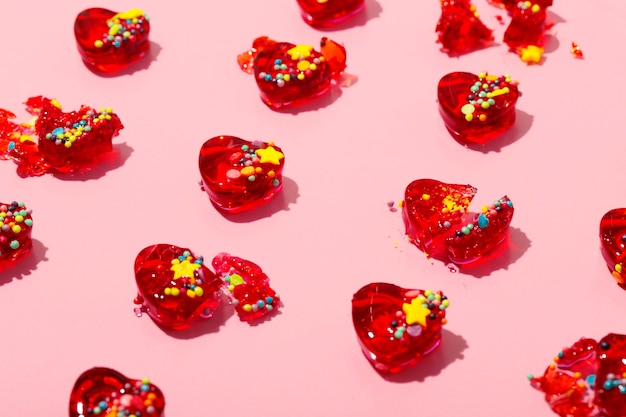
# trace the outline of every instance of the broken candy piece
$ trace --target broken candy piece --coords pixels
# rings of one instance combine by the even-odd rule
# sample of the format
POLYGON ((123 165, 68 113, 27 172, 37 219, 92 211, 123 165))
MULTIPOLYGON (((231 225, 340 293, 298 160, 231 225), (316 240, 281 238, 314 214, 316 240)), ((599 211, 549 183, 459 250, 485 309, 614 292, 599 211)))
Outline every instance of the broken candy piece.
POLYGON ((475 7, 470 0, 440 0, 441 6, 441 16, 437 24, 436 29, 438 36, 438 41, 442 46, 443 51, 451 55, 459 55, 489 46, 494 40, 492 30, 486 27, 479 18, 475 7))
POLYGON ((543 375, 537 377, 529 376, 532 387, 544 392, 546 401, 554 412, 563 417, 621 417, 626 415, 626 336, 612 333, 606 336, 598 342, 592 339, 582 338, 571 346, 558 353, 553 364, 549 365, 543 375))
POLYGON ((32 247, 31 233, 32 233, 33 220, 31 216, 32 210, 27 208, 23 202, 17 202, 15 201, 9 204, 0 203, 0 271, 7 269, 15 263, 21 260, 32 251, 32 247))
POLYGON ((26 103, 28 112, 36 117, 29 123, 15 124, 10 119, 14 117, 12 113, 0 109, 0 147, 3 159, 13 159, 18 166, 17 173, 22 177, 42 175, 46 173, 61 174, 80 174, 88 171, 94 167, 101 156, 113 150, 112 138, 118 135, 123 126, 118 116, 109 107, 98 110, 83 105, 78 111, 64 113, 58 101, 39 96, 28 99, 26 103))
POLYGON ((314 27, 330 27, 346 21, 361 11, 364 8, 365 0, 297 0, 303 19, 310 25, 314 27))
POLYGON ((516 117, 516 104, 519 97, 518 82, 512 80, 509 75, 499 76, 492 75, 485 72, 476 75, 466 72, 453 72, 442 77, 438 85, 438 96, 439 110, 446 127, 452 136, 460 142, 484 144, 494 139, 506 131, 514 124, 516 117))
POLYGON ((439 291, 412 289, 405 289, 389 283, 371 283, 358 290, 354 295, 352 301, 352 316, 354 327, 364 355, 378 371, 395 373, 417 364, 423 357, 434 350, 441 343, 441 330, 446 321, 445 314, 450 301, 439 291))
POLYGON ((626 208, 617 208, 609 211, 601 218, 599 231, 600 231, 601 250, 602 254, 613 277, 620 285, 626 284, 626 261, 625 263, 626 255, 626 208))
POLYGON ((85 64, 90 68, 102 73, 113 74, 125 69, 139 60, 147 54, 150 48, 149 36, 150 30, 149 18, 142 10, 133 9, 120 13, 101 8, 90 8, 79 13, 75 20, 74 31, 78 49, 85 64))
POLYGON ((151 383, 149 379, 145 378, 138 380, 128 378, 114 369, 102 367, 96 367, 86 371, 78 377, 70 394, 69 417, 114 416, 128 416, 161 417, 165 406, 164 396, 160 389, 151 383))
POLYGON ((468 207, 476 192, 475 188, 470 185, 448 184, 430 179, 419 179, 406 186, 402 215, 407 234, 412 243, 431 257, 444 261, 448 260, 456 264, 468 264, 477 260, 500 246, 508 235, 508 230, 514 211, 512 202, 505 196, 487 206, 483 206, 480 213, 471 216, 468 211, 468 207))
POLYGON ((199 166, 203 187, 217 209, 232 213, 236 213, 255 208, 273 199, 282 189, 282 172, 284 164, 284 155, 281 149, 272 142, 268 143, 257 141, 252 142, 232 136, 217 136, 206 141, 201 148, 199 158, 199 166))
MULTIPOLYGON (((488 0, 491 4, 495 6, 504 8, 511 13, 520 3, 530 3, 532 2, 527 2, 516 0, 488 0)), ((540 7, 545 8, 553 5, 553 0, 535 0, 531 3, 538 4, 540 7)))
POLYGON ((192 322, 211 317, 213 313, 219 304, 219 290, 222 284, 220 279, 204 265, 202 257, 196 256, 188 249, 166 244, 157 244, 145 248, 136 257, 134 268, 138 294, 134 304, 141 305, 135 311, 139 317, 142 313, 148 314, 159 326, 175 330, 182 330, 190 326, 192 322))
POLYGON ((526 0, 525 2, 518 2, 515 8, 511 10, 512 19, 504 34, 504 41, 509 47, 511 51, 517 52, 521 59, 528 64, 540 62, 543 54, 543 47, 545 43, 545 26, 547 15, 546 8, 526 0))
POLYGON ((277 42, 266 37, 259 37, 254 41, 251 49, 239 55, 237 60, 242 70, 249 73, 253 73, 260 91, 262 101, 272 109, 302 105, 330 92, 332 82, 338 79, 346 68, 346 52, 344 47, 326 38, 321 38, 321 52, 316 51, 313 46, 305 45, 296 45, 285 42, 277 42))
POLYGON ((217 274, 224 282, 229 291, 231 299, 240 320, 249 322, 257 320, 266 316, 280 307, 280 296, 269 286, 269 279, 259 266, 247 260, 224 253, 221 253, 214 257, 212 264, 217 274))

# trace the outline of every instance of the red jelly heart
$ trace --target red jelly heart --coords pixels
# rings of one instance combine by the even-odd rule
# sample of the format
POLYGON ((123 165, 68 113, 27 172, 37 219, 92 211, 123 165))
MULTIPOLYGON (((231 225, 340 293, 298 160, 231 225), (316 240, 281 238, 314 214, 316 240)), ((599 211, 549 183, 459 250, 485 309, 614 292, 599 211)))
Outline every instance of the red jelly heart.
POLYGON ((352 316, 355 329, 364 354, 376 369, 382 372, 398 372, 417 363, 440 344, 442 325, 446 323, 445 311, 449 304, 447 297, 440 292, 405 289, 395 285, 386 283, 371 283, 362 288, 354 294, 352 302, 352 316))
POLYGON ((273 109, 306 104, 330 91, 332 82, 340 77, 346 66, 346 52, 344 47, 326 38, 321 39, 321 52, 315 51, 311 45, 296 45, 285 42, 277 42, 266 37, 259 37, 254 41, 251 49, 238 56, 238 62, 243 71, 253 73, 259 88, 262 101, 273 109))
POLYGON ((235 213, 253 209, 273 199, 282 189, 282 172, 284 164, 284 155, 281 149, 273 144, 257 141, 251 142, 232 136, 219 136, 210 139, 204 143, 200 151, 199 164, 203 187, 216 207, 221 210, 228 212, 235 213))
POLYGON ((108 107, 99 111, 84 105, 77 111, 64 113, 59 103, 55 100, 39 96, 28 99, 26 103, 28 112, 36 117, 34 123, 17 125, 8 119, 14 117, 11 113, 4 111, 4 119, 0 114, 0 132, 0 144, 5 150, 3 158, 14 160, 18 166, 17 171, 21 177, 38 176, 48 173, 63 174, 83 173, 92 169, 102 155, 112 151, 112 138, 118 135, 123 126, 118 116, 108 107))
POLYGON ((32 211, 26 207, 24 203, 15 201, 9 204, 0 203, 0 271, 6 269, 23 258, 31 252, 32 248, 32 242, 31 237, 33 222, 31 215, 32 211))
POLYGON ((612 275, 617 282, 621 285, 626 284, 626 271, 624 271, 626 254, 626 208, 619 208, 608 211, 602 218, 600 222, 600 230, 601 248, 602 254, 612 275))
POLYGON ((514 211, 512 202, 505 196, 489 205, 483 207, 480 213, 468 219, 468 207, 476 192, 475 188, 470 185, 448 184, 430 179, 421 179, 412 182, 406 189, 402 212, 403 219, 409 239, 421 250, 435 258, 443 260, 448 259, 457 264, 465 264, 473 262, 497 248, 505 240, 514 211))
POLYGON ((303 19, 310 25, 314 27, 329 27, 344 22, 356 14, 364 8, 365 0, 297 0, 303 19))
POLYGON ((553 411, 562 417, 623 417, 626 413, 626 336, 612 333, 604 337, 599 343, 592 339, 582 338, 571 347, 565 349, 556 356, 553 364, 549 365, 544 374, 538 377, 530 376, 531 386, 545 393, 545 398, 553 411))
POLYGON ((439 111, 447 129, 454 138, 461 142, 484 144, 492 140, 506 131, 514 124, 516 118, 515 107, 519 96, 518 83, 512 80, 510 76, 496 76, 483 73, 476 75, 465 72, 455 72, 445 75, 438 83, 438 93, 439 111))
POLYGON ((139 380, 131 379, 112 369, 103 367, 95 367, 84 372, 77 380, 72 390, 70 397, 69 413, 70 417, 86 417, 99 415, 105 417, 126 416, 161 417, 166 403, 162 391, 146 378, 139 380))
POLYGON ((542 7, 538 4, 534 3, 528 2, 519 2, 512 10, 512 19, 504 34, 504 41, 512 51, 517 52, 523 61, 529 63, 537 63, 541 61, 545 39, 545 25, 547 16, 545 7, 542 7))
POLYGON ((137 255, 134 267, 138 293, 135 303, 142 306, 135 311, 139 317, 145 311, 159 326, 176 330, 186 329, 193 321, 210 318, 219 304, 218 292, 222 284, 220 279, 204 265, 202 257, 197 257, 188 249, 166 244, 157 244, 145 248, 137 255))
POLYGON ((86 65, 94 70, 109 74, 113 74, 128 67, 146 55, 150 47, 149 37, 150 27, 149 18, 142 10, 133 9, 120 13, 101 8, 91 8, 83 11, 76 17, 74 31, 78 49, 86 65))
POLYGON ((441 43, 443 50, 451 55, 455 55, 462 54, 489 46, 494 40, 491 29, 487 28, 479 18, 475 6, 468 0, 440 0, 441 6, 441 16, 437 24, 436 31, 438 35, 438 42, 441 43))
POLYGON ((280 307, 280 297, 269 285, 269 279, 259 266, 251 262, 238 257, 232 256, 226 253, 220 253, 213 259, 212 264, 216 272, 225 282, 233 300, 233 304, 239 316, 240 320, 250 322, 261 318, 280 307))

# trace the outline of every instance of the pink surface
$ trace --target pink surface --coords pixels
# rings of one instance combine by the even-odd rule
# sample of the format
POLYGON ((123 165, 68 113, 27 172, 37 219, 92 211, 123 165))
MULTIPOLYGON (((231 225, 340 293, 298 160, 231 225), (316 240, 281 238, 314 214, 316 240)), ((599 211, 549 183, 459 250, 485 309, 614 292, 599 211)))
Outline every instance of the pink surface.
POLYGON ((614 282, 599 252, 598 220, 609 209, 626 206, 621 173, 626 146, 619 128, 623 119, 623 27, 626 5, 615 1, 556 1, 549 15, 555 23, 543 66, 526 66, 500 42, 505 28, 494 17, 505 13, 481 0, 475 2, 484 22, 494 29, 499 45, 453 59, 439 51, 434 30, 439 14, 438 1, 407 2, 368 0, 366 12, 342 29, 320 32, 302 22, 296 1, 195 3, 194 7, 165 1, 131 4, 119 0, 98 6, 75 0, 60 3, 27 0, 2 4, 0 106, 27 118, 20 104, 34 94, 57 98, 67 111, 83 104, 113 108, 126 127, 114 141, 118 159, 82 179, 18 178, 13 162, 0 162, 2 201, 21 200, 33 208, 35 251, 17 268, 0 273, 0 381, 0 416, 67 416, 70 389, 81 372, 94 366, 109 366, 135 379, 147 376, 165 392, 167 416, 293 416, 461 415, 552 416, 540 393, 531 389, 525 375, 542 373, 554 354, 582 336, 599 338, 610 332, 626 333, 624 293, 614 282), (223 250, 260 264, 283 299, 283 308, 270 320, 254 326, 239 321, 230 308, 190 333, 162 332, 147 316, 137 319, 133 313, 135 255, 155 242, 186 246, 209 259, 223 250), (493 264, 476 271, 453 273, 444 264, 428 259, 406 240, 400 212, 391 212, 385 203, 402 199, 405 186, 418 177, 477 186, 474 209, 506 194, 515 202, 510 249, 493 264), (350 319, 350 298, 362 285, 383 280, 403 287, 442 290, 451 300, 441 347, 412 370, 386 378, 375 372, 361 353, 350 319), (346 45, 351 86, 299 112, 272 112, 260 101, 254 79, 237 68, 236 58, 260 34, 282 41, 316 44, 323 35, 346 45), (273 203, 254 213, 225 217, 216 211, 199 187, 198 152, 205 139, 222 134, 275 142, 286 153, 284 192, 273 203), (506 136, 482 149, 468 149, 455 142, 445 129, 436 107, 436 82, 449 71, 509 73, 521 83, 517 126, 506 136), (97 77, 82 64, 71 32, 76 13, 92 5, 117 10, 141 7, 152 17, 152 60, 118 77, 97 77), (580 44, 586 59, 576 61, 569 52, 572 40, 580 44))

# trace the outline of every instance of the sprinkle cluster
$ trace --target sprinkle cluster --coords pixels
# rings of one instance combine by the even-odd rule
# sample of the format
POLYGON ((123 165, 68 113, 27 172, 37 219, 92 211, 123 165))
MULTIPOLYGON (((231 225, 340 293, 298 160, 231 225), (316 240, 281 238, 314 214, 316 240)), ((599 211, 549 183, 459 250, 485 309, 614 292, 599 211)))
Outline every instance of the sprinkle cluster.
POLYGON ((149 21, 149 17, 141 10, 137 9, 133 9, 126 12, 119 13, 106 21, 109 28, 107 32, 103 34, 102 39, 95 40, 94 47, 100 48, 110 44, 119 49, 125 42, 131 42, 135 40, 145 32, 144 24, 149 21))
MULTIPOLYGON (((242 306, 242 309, 246 312, 256 312, 263 309, 269 311, 273 310, 276 301, 274 298, 278 299, 281 297, 275 293, 275 297, 267 296, 262 299, 260 299, 253 303, 247 303, 242 306)), ((227 286, 228 290, 232 293, 236 286, 247 283, 242 276, 236 272, 235 268, 230 268, 229 272, 222 277, 227 286)), ((236 305, 238 304, 238 300, 234 299, 232 304, 236 305)))
POLYGON ((310 59, 314 47, 307 45, 298 45, 286 51, 290 58, 289 60, 277 59, 274 62, 274 70, 277 72, 273 75, 266 72, 260 72, 258 76, 260 80, 274 83, 279 87, 284 87, 288 82, 298 80, 302 81, 309 77, 317 70, 319 65, 325 60, 324 55, 310 59))
POLYGON ((114 111, 110 108, 103 108, 97 113, 93 110, 89 109, 79 122, 72 124, 71 122, 67 122, 65 127, 57 127, 50 132, 46 133, 45 138, 50 141, 52 141, 57 145, 63 145, 67 148, 70 148, 75 141, 82 136, 92 130, 92 125, 111 120, 111 116, 114 111))
POLYGON ((490 219, 492 219, 500 213, 505 207, 510 208, 514 207, 512 201, 505 199, 494 201, 492 205, 482 207, 481 212, 478 216, 475 222, 476 226, 472 222, 468 224, 455 232, 455 236, 458 238, 468 235, 477 227, 481 229, 487 228, 490 223, 490 219))
MULTIPOLYGON (((396 311, 395 316, 396 318, 390 322, 388 331, 393 334, 394 339, 402 339, 407 334, 411 337, 418 337, 424 329, 428 327, 428 320, 436 320, 449 305, 449 299, 439 291, 435 292, 429 289, 422 292, 414 298, 408 303, 404 303, 401 310, 396 311)), ((446 319, 441 317, 441 323, 445 325, 446 319)))
POLYGON ((184 251, 182 255, 171 261, 172 267, 169 269, 174 272, 172 283, 173 285, 164 289, 164 295, 169 296, 178 297, 181 293, 181 287, 183 293, 190 298, 203 297, 204 291, 202 287, 203 281, 199 273, 195 272, 203 266, 203 258, 199 257, 195 258, 190 251, 184 251), (176 282, 181 279, 180 285, 176 282))
POLYGON ((147 377, 139 381, 137 381, 133 384, 127 383, 117 392, 113 392, 107 397, 99 401, 96 406, 87 408, 87 415, 100 415, 108 417, 138 417, 155 415, 157 411, 153 403, 157 396, 154 392, 154 388, 147 377), (136 400, 140 398, 140 402, 136 400))
MULTIPOLYGON (((33 221, 30 217, 32 210, 30 209, 25 209, 25 204, 22 202, 14 202, 9 205, 0 205, 0 218, 2 226, 0 228, 0 244, 4 246, 7 242, 10 249, 15 250, 20 249, 20 241, 15 237, 24 231, 33 226, 33 221)), ((0 257, 4 254, 0 252, 0 257)))
POLYGON ((509 86, 513 85, 510 75, 499 76, 489 75, 485 72, 478 74, 478 80, 470 87, 471 93, 467 96, 468 103, 462 106, 461 111, 467 121, 477 120, 484 122, 488 117, 487 112, 490 107, 496 104, 495 98, 502 95, 509 94, 510 90, 509 86))
POLYGON ((524 11, 529 9, 534 13, 535 13, 539 12, 540 8, 539 4, 534 4, 530 1, 521 1, 517 3, 517 8, 524 11))
MULTIPOLYGON (((238 168, 233 168, 227 171, 226 175, 229 179, 234 180, 244 177, 249 181, 253 182, 260 178, 264 172, 263 167, 258 165, 262 163, 267 163, 278 166, 281 164, 280 160, 284 158, 284 154, 273 147, 273 142, 270 142, 266 148, 263 142, 255 141, 252 146, 246 145, 241 145, 240 152, 235 154, 235 161, 233 161, 238 168)), ((280 185, 280 181, 276 177, 276 172, 271 169, 265 173, 268 178, 272 179, 272 186, 276 186, 280 185)))

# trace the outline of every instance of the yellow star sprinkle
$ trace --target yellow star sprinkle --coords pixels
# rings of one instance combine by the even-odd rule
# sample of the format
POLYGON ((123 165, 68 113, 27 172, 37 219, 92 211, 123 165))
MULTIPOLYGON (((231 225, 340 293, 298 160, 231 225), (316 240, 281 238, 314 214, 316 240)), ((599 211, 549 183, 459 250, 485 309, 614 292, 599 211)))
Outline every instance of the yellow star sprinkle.
POLYGON ((313 47, 309 45, 304 45, 300 44, 302 45, 297 45, 294 47, 288 50, 287 52, 291 57, 292 60, 299 60, 301 56, 302 57, 307 58, 311 55, 311 51, 313 50, 313 47))
POLYGON ((260 163, 270 163, 274 165, 280 165, 280 160, 284 158, 284 154, 282 152, 278 151, 272 146, 268 146, 268 147, 264 149, 260 149, 256 150, 256 154, 260 157, 260 163))
POLYGON ((419 301, 418 298, 414 298, 410 304, 404 303, 403 306, 403 311, 406 315, 406 324, 411 325, 417 323, 419 323, 422 327, 426 327, 426 317, 431 313, 430 310, 422 305, 423 301, 419 301))
POLYGON ((541 62, 543 51, 544 53, 544 48, 533 45, 530 45, 526 48, 519 48, 518 53, 522 61, 529 64, 535 64, 541 62))
POLYGON ((174 280, 178 279, 182 277, 187 277, 191 278, 194 277, 194 271, 200 268, 200 264, 191 263, 189 259, 182 260, 182 262, 177 259, 172 262, 172 267, 170 268, 174 273, 174 280))

